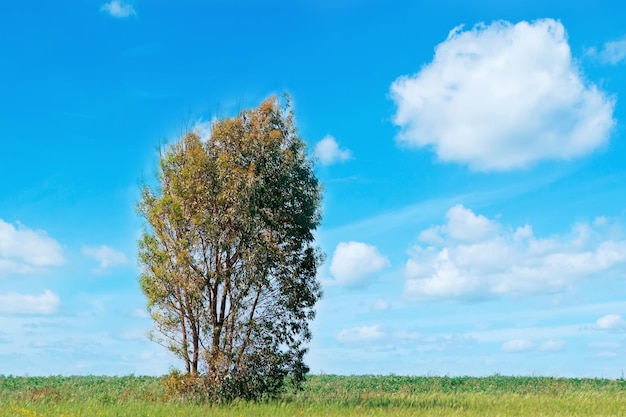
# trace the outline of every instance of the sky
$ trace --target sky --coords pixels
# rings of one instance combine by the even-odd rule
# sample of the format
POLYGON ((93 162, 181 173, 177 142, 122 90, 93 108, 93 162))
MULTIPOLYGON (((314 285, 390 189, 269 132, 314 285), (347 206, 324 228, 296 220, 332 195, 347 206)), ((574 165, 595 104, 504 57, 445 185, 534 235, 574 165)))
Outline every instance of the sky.
POLYGON ((135 210, 142 184, 155 180, 159 146, 176 141, 187 130, 203 131, 213 119, 233 116, 275 94, 290 93, 299 130, 323 187, 323 219, 315 238, 327 257, 318 274, 325 295, 318 305, 307 362, 313 373, 431 375, 533 375, 618 378, 624 375, 626 348, 626 116, 623 101, 626 91, 626 5, 616 1, 503 1, 244 0, 62 0, 54 1, 3 2, 0 13, 0 374, 24 375, 125 374, 159 375, 183 364, 145 336, 152 326, 138 282, 137 241, 145 225, 135 210))

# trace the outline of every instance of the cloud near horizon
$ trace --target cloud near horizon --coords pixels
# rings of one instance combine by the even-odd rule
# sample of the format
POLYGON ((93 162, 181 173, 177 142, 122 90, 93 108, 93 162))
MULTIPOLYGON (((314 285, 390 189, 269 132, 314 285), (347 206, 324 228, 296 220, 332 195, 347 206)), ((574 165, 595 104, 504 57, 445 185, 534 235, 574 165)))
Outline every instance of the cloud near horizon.
POLYGON ((542 238, 535 236, 530 225, 513 228, 478 215, 461 205, 457 205, 448 210, 445 224, 434 226, 421 232, 417 240, 421 242, 410 250, 410 258, 405 265, 405 295, 412 300, 476 300, 512 294, 556 293, 565 291, 574 286, 581 280, 603 272, 613 271, 622 276, 626 271, 626 240, 616 238, 610 231, 610 225, 606 219, 589 224, 577 223, 567 235, 542 238))
POLYGON ((566 342, 562 340, 549 339, 544 341, 538 345, 531 339, 521 338, 523 339, 512 339, 507 341, 502 344, 501 351, 508 353, 513 353, 530 351, 549 352, 557 352, 561 351, 565 348, 566 342))
POLYGON ((551 19, 542 19, 530 23, 525 21, 514 24, 504 21, 497 21, 489 25, 479 24, 466 31, 460 26, 453 29, 446 40, 436 47, 434 59, 415 74, 400 77, 391 84, 391 96, 398 108, 393 120, 401 129, 397 137, 399 142, 410 147, 426 148, 435 152, 439 160, 467 165, 474 171, 505 171, 529 167, 541 160, 569 160, 585 156, 606 144, 615 123, 613 116, 615 101, 595 85, 587 82, 572 57, 565 30, 561 22, 551 19))
POLYGON ((528 339, 513 339, 503 343, 502 347, 502 351, 509 353, 517 352, 521 352, 529 350, 534 347, 534 342, 528 339))
POLYGON ((337 340, 342 343, 347 343, 368 342, 381 339, 385 336, 385 334, 379 325, 374 325, 370 326, 365 326, 357 327, 346 329, 340 331, 337 336, 337 340))

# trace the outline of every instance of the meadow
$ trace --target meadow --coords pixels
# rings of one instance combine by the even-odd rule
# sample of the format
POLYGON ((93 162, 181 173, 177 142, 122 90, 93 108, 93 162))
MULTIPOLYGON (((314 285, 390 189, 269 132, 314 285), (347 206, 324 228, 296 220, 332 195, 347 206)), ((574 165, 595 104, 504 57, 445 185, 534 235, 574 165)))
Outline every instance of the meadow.
POLYGON ((315 375, 309 377, 302 391, 286 394, 278 399, 262 402, 235 402, 227 405, 201 404, 169 395, 165 390, 162 378, 137 376, 113 377, 86 376, 66 377, 26 377, 0 376, 0 417, 145 416, 157 417, 184 416, 278 416, 539 416, 626 416, 626 380, 549 378, 545 377, 509 377, 496 375, 489 377, 432 377, 315 375))

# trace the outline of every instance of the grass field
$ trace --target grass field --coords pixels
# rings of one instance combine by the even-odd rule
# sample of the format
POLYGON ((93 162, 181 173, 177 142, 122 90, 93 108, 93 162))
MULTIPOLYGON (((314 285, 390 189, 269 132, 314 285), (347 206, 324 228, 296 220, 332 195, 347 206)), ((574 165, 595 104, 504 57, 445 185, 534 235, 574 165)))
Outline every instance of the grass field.
POLYGON ((11 416, 35 417, 52 416, 163 416, 420 416, 626 416, 626 380, 545 378, 541 377, 513 377, 495 376, 483 378, 463 377, 333 376, 320 375, 309 377, 303 391, 269 402, 256 403, 238 402, 228 405, 199 405, 166 396, 161 378, 132 376, 122 377, 22 377, 0 376, 0 417, 11 416))

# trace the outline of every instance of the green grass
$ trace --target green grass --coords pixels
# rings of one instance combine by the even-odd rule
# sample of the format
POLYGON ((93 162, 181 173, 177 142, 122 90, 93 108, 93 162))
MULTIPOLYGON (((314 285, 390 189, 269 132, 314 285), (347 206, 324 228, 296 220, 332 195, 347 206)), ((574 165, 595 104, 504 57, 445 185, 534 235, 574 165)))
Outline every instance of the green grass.
POLYGON ((321 375, 309 377, 303 391, 286 395, 278 400, 261 403, 236 402, 228 405, 193 404, 177 398, 169 398, 164 391, 161 378, 152 377, 22 377, 0 376, 0 417, 87 416, 225 416, 460 416, 615 416, 626 415, 626 380, 545 378, 541 377, 513 377, 495 376, 483 378, 464 377, 334 376, 321 375))

